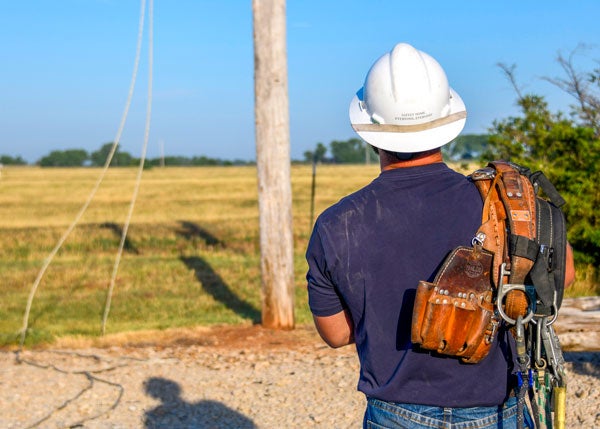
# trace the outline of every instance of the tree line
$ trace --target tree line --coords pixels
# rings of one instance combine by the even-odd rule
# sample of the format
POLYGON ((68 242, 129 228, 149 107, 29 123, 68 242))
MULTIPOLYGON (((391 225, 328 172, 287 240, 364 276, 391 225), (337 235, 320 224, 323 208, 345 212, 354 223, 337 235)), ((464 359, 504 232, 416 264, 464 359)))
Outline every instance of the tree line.
MULTIPOLYGON (((331 142, 328 147, 321 143, 317 143, 315 150, 304 151, 304 162, 310 163, 315 162, 319 163, 340 164, 378 163, 378 157, 375 151, 367 144, 362 140, 355 137, 345 141, 339 141, 335 140, 331 142)), ((451 142, 441 148, 445 159, 452 161, 460 161, 475 160, 480 158, 482 154, 486 153, 489 142, 489 134, 466 134, 459 136, 451 142)))
MULTIPOLYGON (((44 167, 100 167, 104 166, 113 146, 113 142, 103 144, 98 150, 89 153, 83 149, 54 150, 49 153, 38 160, 35 164, 44 167)), ((150 158, 146 159, 144 165, 148 167, 168 165, 171 166, 194 166, 241 165, 254 164, 254 161, 236 160, 226 160, 201 156, 186 157, 182 156, 167 156, 158 158, 150 158)), ((135 166, 139 165, 140 159, 133 156, 127 152, 121 150, 118 144, 110 164, 112 166, 120 167, 135 166)), ((0 155, 0 164, 5 165, 27 165, 27 163, 21 156, 13 157, 6 155, 0 155)))
MULTIPOLYGON (((304 151, 304 160, 292 162, 344 164, 378 163, 378 157, 371 147, 358 138, 353 138, 343 141, 333 140, 327 148, 323 143, 318 143, 313 151, 304 151)), ((83 149, 54 150, 38 160, 35 164, 44 167, 100 167, 104 165, 114 143, 106 143, 97 150, 90 153, 83 149)), ((441 149, 448 160, 458 161, 478 159, 487 147, 489 139, 488 134, 468 134, 459 136, 441 149)), ((158 158, 150 158, 145 160, 145 166, 203 166, 254 165, 255 161, 237 160, 227 160, 202 156, 187 157, 183 156, 166 156, 158 158)), ((139 166, 140 159, 133 156, 117 147, 110 166, 139 166)), ((0 155, 0 164, 7 165, 27 165, 28 163, 21 156, 13 157, 6 155, 0 155)))

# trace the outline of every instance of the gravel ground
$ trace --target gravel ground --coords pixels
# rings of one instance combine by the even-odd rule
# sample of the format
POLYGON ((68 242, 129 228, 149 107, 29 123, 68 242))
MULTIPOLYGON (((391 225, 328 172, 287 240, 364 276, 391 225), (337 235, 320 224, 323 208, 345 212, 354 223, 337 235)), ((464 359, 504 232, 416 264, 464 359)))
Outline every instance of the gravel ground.
POLYGON ((286 350, 279 345, 256 350, 250 345, 243 348, 197 345, 158 347, 123 347, 26 351, 19 355, 26 363, 17 364, 14 352, 0 352, 0 389, 2 393, 0 408, 0 428, 24 428, 33 426, 47 428, 77 427, 98 428, 291 428, 317 427, 330 428, 360 427, 365 400, 355 389, 358 365, 352 348, 334 351, 316 342, 299 349, 286 350))
MULTIPOLYGON (((365 399, 356 389, 358 363, 353 347, 332 350, 324 345, 310 326, 286 332, 267 331, 255 326, 239 328, 200 328, 188 332, 175 331, 159 334, 138 335, 136 339, 113 337, 103 343, 70 345, 58 343, 53 350, 26 350, 17 355, 14 351, 0 351, 0 428, 59 428, 70 427, 95 428, 361 428, 365 399)), ((567 399, 567 428, 600 428, 600 352, 570 351, 565 353, 569 383, 567 399)))

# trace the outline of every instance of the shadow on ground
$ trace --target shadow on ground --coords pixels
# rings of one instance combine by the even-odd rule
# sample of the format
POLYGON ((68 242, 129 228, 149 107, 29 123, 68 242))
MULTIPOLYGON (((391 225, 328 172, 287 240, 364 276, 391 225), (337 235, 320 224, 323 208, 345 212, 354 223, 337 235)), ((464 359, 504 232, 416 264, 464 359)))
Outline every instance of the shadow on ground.
MULTIPOLYGON (((99 227, 113 231, 116 236, 120 239, 122 238, 123 228, 115 223, 111 222, 105 222, 99 225, 101 226, 99 227)), ((131 253, 138 254, 140 253, 138 249, 132 244, 127 236, 124 243, 124 250, 131 253)))
POLYGON ((576 351, 563 352, 565 361, 572 363, 572 370, 579 374, 600 378, 600 352, 576 351))
MULTIPOLYGON (((260 323, 261 317, 260 311, 249 303, 238 297, 223 280, 203 258, 196 256, 187 256, 181 255, 180 259, 189 268, 194 270, 196 278, 201 284, 203 289, 215 299, 240 316, 246 319, 250 319, 254 323, 260 323)), ((176 233, 189 241, 201 240, 208 246, 225 248, 225 244, 212 234, 202 227, 193 222, 185 220, 179 220, 180 226, 176 233)))
POLYGON ((245 319, 249 319, 254 323, 259 323, 261 319, 261 314, 259 310, 247 302, 239 298, 223 280, 204 259, 196 256, 190 257, 181 256, 180 259, 185 263, 187 267, 194 270, 196 277, 206 292, 213 296, 213 298, 223 304, 232 311, 245 319))
POLYGON ((158 377, 151 377, 144 382, 145 391, 150 396, 161 401, 160 405, 146 412, 144 418, 144 427, 148 429, 168 428, 173 429, 211 428, 216 427, 248 429, 253 429, 257 427, 251 419, 217 401, 205 400, 194 403, 189 403, 182 399, 180 386, 174 381, 158 377))
POLYGON ((181 228, 177 230, 177 234, 185 238, 186 240, 191 241, 198 239, 204 241, 207 246, 214 246, 225 247, 224 243, 205 229, 197 224, 190 221, 183 220, 179 221, 181 228))

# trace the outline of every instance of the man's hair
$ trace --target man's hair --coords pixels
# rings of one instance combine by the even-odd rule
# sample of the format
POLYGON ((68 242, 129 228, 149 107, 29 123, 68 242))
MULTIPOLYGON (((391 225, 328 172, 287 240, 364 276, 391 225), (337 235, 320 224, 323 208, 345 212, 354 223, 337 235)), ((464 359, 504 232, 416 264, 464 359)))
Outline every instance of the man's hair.
POLYGON ((418 156, 421 152, 412 153, 392 152, 393 155, 400 160, 403 161, 409 160, 414 158, 418 156))
POLYGON ((377 148, 377 147, 370 145, 373 151, 378 155, 380 154, 380 151, 385 152, 395 157, 400 161, 405 161, 413 159, 418 157, 426 153, 434 152, 438 150, 438 148, 431 150, 419 152, 409 153, 399 152, 395 152, 377 148))

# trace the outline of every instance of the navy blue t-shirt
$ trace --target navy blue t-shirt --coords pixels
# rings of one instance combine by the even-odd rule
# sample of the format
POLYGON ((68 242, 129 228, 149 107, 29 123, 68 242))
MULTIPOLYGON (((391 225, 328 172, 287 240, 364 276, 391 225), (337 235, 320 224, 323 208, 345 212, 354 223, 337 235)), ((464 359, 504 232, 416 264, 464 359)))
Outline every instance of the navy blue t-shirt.
POLYGON ((506 332, 502 331, 487 357, 477 364, 466 364, 455 358, 436 356, 413 348, 410 338, 413 302, 419 280, 433 281, 438 267, 450 251, 460 245, 469 245, 481 221, 482 200, 475 186, 464 176, 452 170, 442 163, 384 171, 373 182, 324 211, 318 218, 307 249, 309 306, 315 316, 330 316, 347 308, 352 316, 356 345, 361 367, 358 388, 368 396, 391 402, 411 403, 445 407, 491 406, 500 404, 506 399, 508 376, 512 367, 512 360, 508 351, 506 332))

